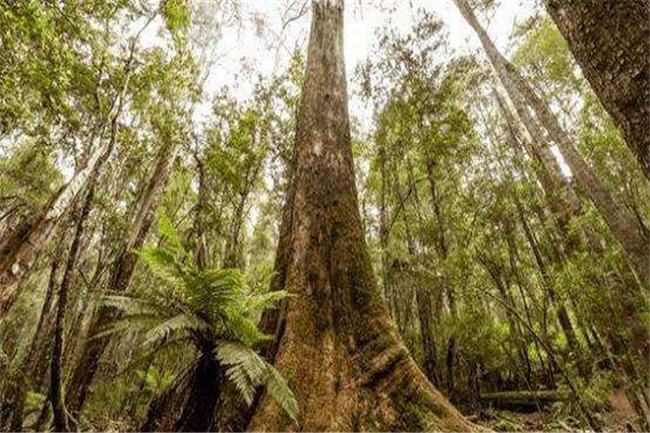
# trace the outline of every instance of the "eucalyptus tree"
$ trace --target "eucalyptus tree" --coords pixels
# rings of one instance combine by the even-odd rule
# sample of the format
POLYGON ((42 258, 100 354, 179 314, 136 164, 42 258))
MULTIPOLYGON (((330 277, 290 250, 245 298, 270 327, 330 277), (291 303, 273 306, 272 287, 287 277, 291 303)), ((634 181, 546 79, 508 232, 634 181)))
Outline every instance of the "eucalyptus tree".
MULTIPOLYGON (((268 347, 267 356, 287 378, 300 403, 298 425, 305 430, 346 429, 468 429, 473 428, 431 385, 415 364, 394 328, 376 287, 360 221, 351 152, 343 48, 343 5, 341 1, 314 1, 312 8, 313 17, 302 98, 296 135, 296 148, 292 168, 291 184, 283 212, 273 289, 284 289, 295 296, 289 298, 281 309, 266 318, 267 329, 277 331, 275 343, 268 347)), ((279 430, 292 428, 292 423, 267 396, 262 396, 249 425, 250 429, 279 430)))

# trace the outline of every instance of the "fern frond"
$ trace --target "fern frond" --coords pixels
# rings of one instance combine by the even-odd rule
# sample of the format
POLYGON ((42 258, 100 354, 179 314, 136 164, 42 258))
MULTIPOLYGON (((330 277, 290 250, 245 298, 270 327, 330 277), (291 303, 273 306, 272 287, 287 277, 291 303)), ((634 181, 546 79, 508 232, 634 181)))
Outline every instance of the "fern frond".
POLYGON ((228 378, 235 386, 247 403, 251 405, 256 388, 264 383, 264 379, 266 374, 266 363, 254 350, 241 344, 222 341, 218 344, 216 355, 221 364, 227 367, 226 374, 228 378))
POLYGON ((297 416, 299 409, 297 400, 283 376, 271 365, 267 363, 268 369, 266 383, 266 389, 274 400, 279 404, 292 419, 295 422, 297 422, 297 416))
POLYGON ((270 291, 266 293, 249 295, 247 301, 246 308, 248 312, 252 317, 256 317, 264 311, 276 305, 280 301, 292 295, 290 295, 287 291, 282 290, 278 291, 270 291))
POLYGON ((127 295, 112 295, 108 294, 103 296, 100 300, 99 305, 106 307, 111 307, 119 310, 126 315, 143 315, 148 314, 153 315, 161 313, 157 305, 153 305, 148 300, 127 295))
POLYGON ((166 341, 162 344, 156 345, 147 349, 143 350, 134 357, 129 359, 130 362, 123 368, 116 373, 112 378, 119 377, 134 371, 135 369, 144 367, 151 364, 152 359, 156 357, 161 357, 170 354, 174 354, 178 355, 181 351, 185 352, 193 346, 188 345, 188 338, 182 335, 181 337, 173 338, 166 341))
POLYGON ((144 334, 144 346, 161 343, 170 338, 172 334, 187 332, 185 333, 198 332, 208 329, 210 327, 207 323, 196 316, 191 314, 179 314, 181 315, 174 316, 152 328, 144 334))
POLYGON ((138 315, 134 314, 120 318, 114 321, 107 326, 100 329, 100 331, 90 336, 90 339, 98 339, 109 335, 127 333, 127 332, 136 333, 149 329, 156 324, 160 322, 160 316, 149 314, 144 314, 138 315))
POLYGON ((216 350, 216 355, 221 364, 227 367, 226 376, 234 385, 248 404, 252 403, 255 391, 258 386, 264 385, 271 396, 295 422, 298 411, 298 403, 287 383, 277 370, 252 349, 242 344, 223 341, 219 341, 216 350))
POLYGON ((271 337, 263 333, 259 328, 256 321, 252 318, 239 314, 229 317, 227 322, 224 325, 222 332, 225 336, 229 336, 231 340, 238 341, 248 346, 254 346, 263 341, 267 340, 271 337))
POLYGON ((141 259, 147 264, 149 268, 156 277, 166 282, 176 288, 182 288, 185 284, 184 273, 181 264, 179 264, 175 255, 171 252, 162 248, 150 247, 143 247, 138 253, 141 259))

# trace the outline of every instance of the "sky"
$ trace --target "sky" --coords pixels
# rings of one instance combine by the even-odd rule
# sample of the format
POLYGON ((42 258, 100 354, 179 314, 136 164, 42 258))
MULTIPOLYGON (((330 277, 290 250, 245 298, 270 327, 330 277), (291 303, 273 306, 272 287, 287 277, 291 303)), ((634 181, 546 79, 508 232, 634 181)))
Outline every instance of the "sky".
MULTIPOLYGON (((301 4, 301 0, 239 0, 238 4, 242 22, 224 26, 215 49, 216 60, 209 73, 205 86, 207 93, 212 94, 224 85, 230 87, 238 98, 244 99, 250 96, 253 79, 256 75, 268 76, 282 72, 295 46, 306 48, 311 18, 309 12, 297 20, 293 21, 282 31, 283 13, 291 3, 301 4)), ((433 11, 444 22, 449 42, 450 50, 457 54, 480 53, 480 45, 477 37, 458 11, 452 0, 346 0, 344 39, 344 52, 349 85, 351 115, 367 125, 372 115, 370 108, 354 95, 355 86, 351 79, 355 68, 371 54, 377 30, 386 25, 394 26, 398 31, 406 32, 413 26, 419 9, 433 11)), ((508 54, 510 34, 515 22, 522 21, 530 15, 533 1, 511 0, 501 0, 488 21, 482 16, 482 23, 501 51, 508 54)), ((207 117, 209 113, 209 103, 197 110, 197 115, 207 117)))

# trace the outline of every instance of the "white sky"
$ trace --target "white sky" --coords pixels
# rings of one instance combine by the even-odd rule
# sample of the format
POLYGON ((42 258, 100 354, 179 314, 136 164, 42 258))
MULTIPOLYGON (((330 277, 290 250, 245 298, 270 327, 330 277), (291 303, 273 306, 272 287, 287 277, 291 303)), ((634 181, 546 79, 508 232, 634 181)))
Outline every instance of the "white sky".
MULTIPOLYGON (((286 65, 291 51, 297 46, 304 49, 309 35, 310 13, 293 22, 279 36, 282 26, 282 13, 290 0, 242 0, 237 2, 245 22, 237 26, 225 27, 216 49, 218 60, 212 68, 206 83, 206 89, 209 94, 224 85, 231 87, 242 100, 250 95, 253 79, 257 74, 268 75, 281 72, 286 65)), ((345 56, 349 85, 351 115, 358 118, 365 124, 371 117, 370 109, 354 96, 355 87, 351 80, 355 67, 367 58, 373 46, 376 30, 385 25, 391 25, 404 32, 408 31, 415 21, 418 8, 434 12, 444 22, 450 45, 450 49, 459 54, 479 51, 480 45, 473 31, 461 16, 452 0, 347 0, 345 14, 345 56)), ((510 33, 515 22, 525 19, 531 12, 533 0, 501 0, 488 24, 483 17, 482 22, 501 51, 507 53, 510 33)), ((209 104, 196 113, 202 116, 209 115, 209 104)))

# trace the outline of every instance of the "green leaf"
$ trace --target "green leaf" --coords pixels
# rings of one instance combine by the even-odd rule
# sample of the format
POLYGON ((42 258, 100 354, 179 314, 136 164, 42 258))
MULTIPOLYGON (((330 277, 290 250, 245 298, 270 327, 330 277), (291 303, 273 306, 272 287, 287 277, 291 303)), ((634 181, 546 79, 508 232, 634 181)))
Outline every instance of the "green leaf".
POLYGON ((220 362, 227 367, 226 375, 235 386, 247 403, 251 404, 255 391, 258 386, 264 385, 271 396, 295 422, 299 408, 296 398, 285 380, 276 369, 250 348, 240 344, 224 341, 220 341, 217 346, 216 355, 220 362))

